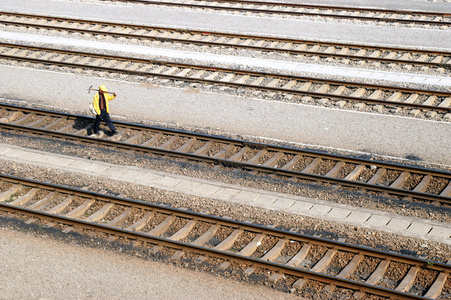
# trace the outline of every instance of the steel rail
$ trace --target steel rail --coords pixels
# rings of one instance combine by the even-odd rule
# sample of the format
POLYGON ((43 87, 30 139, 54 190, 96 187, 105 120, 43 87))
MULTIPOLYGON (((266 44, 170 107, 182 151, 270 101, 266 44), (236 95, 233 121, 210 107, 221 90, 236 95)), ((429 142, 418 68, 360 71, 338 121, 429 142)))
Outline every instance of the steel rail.
MULTIPOLYGON (((160 205, 82 190, 8 175, 0 174, 0 180, 30 187, 38 187, 53 192, 57 191, 68 194, 72 194, 105 202, 112 202, 124 206, 132 206, 165 213, 169 215, 174 214, 180 217, 199 220, 213 224, 219 224, 234 228, 239 228, 256 233, 262 233, 281 238, 301 242, 312 243, 354 253, 407 264, 436 271, 450 273, 451 265, 443 263, 370 248, 342 242, 334 241, 264 226, 217 217, 200 213, 192 212, 160 205)), ((49 219, 60 223, 92 229, 106 233, 130 237, 134 239, 149 241, 168 246, 172 248, 194 250, 211 256, 225 258, 221 255, 226 254, 226 260, 229 252, 221 251, 202 246, 194 246, 188 243, 180 242, 165 238, 161 238, 142 233, 94 223, 68 217, 56 215, 0 202, 0 208, 11 212, 28 214, 43 219, 49 219)), ((322 278, 324 274, 293 267, 288 267, 288 272, 285 268, 286 264, 268 262, 258 258, 251 258, 251 264, 292 275, 299 276, 299 271, 303 274, 307 271, 307 277, 314 279, 316 275, 322 278)), ((249 257, 238 254, 238 257, 232 256, 234 260, 240 260, 249 264, 249 257)), ((343 279, 345 284, 351 283, 351 286, 343 286, 355 290, 354 286, 356 281, 343 279)), ((335 280, 335 276, 325 275, 326 280, 335 280)), ((375 286, 362 283, 365 288, 375 286)), ((381 288, 383 292, 393 290, 381 288)), ((332 283, 323 279, 321 282, 332 283)), ((375 290, 381 291, 377 285, 375 290)), ((358 290, 363 286, 358 286, 358 290)), ((412 294, 407 293, 408 297, 412 294)))
MULTIPOLYGON (((252 49, 262 51, 273 51, 294 54, 313 55, 323 57, 333 57, 343 59, 365 60, 374 62, 397 63, 444 68, 451 68, 451 63, 439 63, 432 61, 419 61, 399 58, 395 59, 352 54, 328 53, 326 52, 307 50, 285 49, 276 47, 264 46, 233 44, 229 42, 224 42, 197 40, 188 38, 183 39, 175 37, 153 36, 131 33, 113 32, 102 30, 85 29, 59 25, 55 24, 49 25, 18 21, 8 21, 0 19, 0 24, 41 28, 51 30, 65 30, 71 32, 84 33, 141 39, 147 39, 167 41, 173 41, 181 43, 195 44, 252 49)), ((181 33, 198 34, 204 37, 213 35, 237 38, 285 42, 285 43, 306 44, 320 45, 327 47, 333 47, 354 48, 377 51, 397 51, 418 54, 422 54, 440 56, 451 56, 451 52, 441 51, 430 51, 396 47, 372 46, 331 42, 270 37, 263 36, 236 34, 217 32, 211 32, 163 27, 146 26, 121 23, 117 23, 84 19, 74 19, 40 15, 15 13, 0 11, 0 14, 20 17, 50 19, 66 22, 92 22, 100 25, 116 27, 122 26, 130 27, 135 29, 156 30, 162 30, 181 33)))
POLYGON ((381 287, 360 282, 324 274, 308 270, 301 269, 278 263, 218 250, 210 248, 186 243, 169 239, 132 231, 125 229, 121 229, 105 225, 92 223, 85 221, 24 208, 18 207, 3 203, 0 203, 0 210, 7 211, 13 213, 29 215, 40 219, 44 219, 68 225, 80 227, 112 235, 119 236, 150 243, 164 246, 176 250, 189 251, 195 253, 232 261, 238 261, 250 265, 261 267, 275 272, 279 272, 297 277, 301 277, 321 282, 327 284, 333 284, 340 287, 356 291, 363 291, 367 293, 385 297, 391 297, 395 296, 399 299, 429 299, 422 296, 381 287))
MULTIPOLYGON (((194 82, 205 82, 228 86, 241 87, 270 91, 283 92, 300 95, 308 95, 318 97, 327 97, 331 99, 359 102, 374 103, 384 105, 388 105, 437 111, 446 113, 451 111, 451 107, 418 104, 407 102, 402 102, 386 100, 382 100, 360 97, 342 95, 338 95, 331 93, 323 93, 311 91, 305 91, 293 89, 262 86, 217 80, 197 78, 192 78, 180 75, 173 75, 148 71, 136 71, 124 69, 119 69, 111 67, 93 66, 73 62, 69 63, 61 61, 55 61, 43 59, 0 54, 0 58, 38 63, 48 63, 56 65, 76 67, 79 68, 91 68, 114 72, 120 72, 135 75, 141 75, 161 77, 194 82)), ((363 84, 334 80, 328 80, 317 78, 296 76, 294 75, 285 75, 274 73, 239 70, 235 69, 196 65, 156 61, 113 55, 106 55, 96 54, 80 51, 76 51, 62 50, 43 47, 25 46, 7 43, 0 43, 0 46, 32 49, 38 51, 51 51, 57 53, 63 53, 69 55, 81 55, 105 59, 112 59, 126 61, 131 61, 141 63, 152 63, 160 65, 173 66, 195 69, 221 71, 236 74, 260 76, 272 77, 281 79, 303 81, 309 81, 321 84, 344 85, 348 87, 359 87, 390 90, 392 92, 419 93, 431 95, 449 97, 451 93, 429 90, 409 88, 403 88, 390 86, 371 84, 363 84)))
MULTIPOLYGON (((451 179, 451 172, 401 164, 360 158, 336 154, 331 154, 320 151, 302 149, 291 147, 240 140, 220 136, 197 133, 182 130, 172 129, 126 122, 120 121, 113 121, 119 126, 132 129, 155 131, 175 135, 199 139, 203 139, 218 142, 236 145, 242 147, 246 146, 257 149, 266 149, 280 152, 305 155, 310 155, 327 159, 337 160, 357 164, 374 165, 380 167, 389 168, 394 170, 414 172, 426 175, 438 176, 451 179)), ((39 114, 45 114, 51 116, 70 119, 72 120, 81 119, 93 121, 95 118, 80 115, 35 108, 18 106, 10 104, 0 103, 0 108, 23 111, 24 112, 39 114)), ((11 126, 15 128, 27 128, 29 127, 0 122, 1 126, 11 126)))
POLYGON ((360 253, 376 258, 393 260, 402 263, 424 267, 433 270, 440 271, 451 272, 451 265, 446 263, 401 254, 390 251, 380 250, 364 246, 332 240, 324 238, 285 230, 226 218, 219 217, 212 215, 185 210, 157 204, 110 195, 50 183, 36 180, 23 178, 16 176, 4 174, 0 173, 0 180, 11 183, 24 185, 30 187, 36 187, 51 191, 56 191, 73 194, 81 197, 95 199, 101 201, 109 202, 125 206, 135 206, 139 208, 151 210, 167 214, 174 214, 183 218, 190 218, 209 223, 219 224, 234 228, 240 228, 255 233, 263 233, 280 238, 284 238, 301 242, 308 242, 331 248, 335 248, 352 253, 360 253))
POLYGON ((298 16, 318 16, 334 18, 351 19, 356 19, 372 21, 408 23, 415 23, 423 25, 451 25, 451 21, 440 21, 416 19, 390 18, 386 17, 354 15, 343 15, 336 13, 328 13, 301 11, 292 11, 272 9, 241 7, 234 7, 226 6, 227 2, 245 5, 254 4, 252 5, 291 7, 289 8, 307 9, 338 10, 349 12, 349 11, 356 12, 404 14, 439 17, 450 17, 451 13, 430 12, 420 11, 378 9, 354 7, 330 6, 288 3, 281 3, 258 1, 241 1, 237 0, 227 1, 218 0, 198 1, 201 2, 212 2, 212 5, 204 4, 186 3, 166 1, 136 0, 116 0, 116 2, 124 2, 151 5, 162 5, 184 7, 209 9, 218 10, 245 11, 258 13, 277 14, 282 14, 298 16))
MULTIPOLYGON (((315 174, 301 172, 256 164, 206 156, 198 154, 183 152, 155 147, 144 146, 123 142, 96 138, 36 128, 31 128, 24 126, 4 123, 0 123, 0 128, 16 131, 31 132, 35 134, 44 135, 71 140, 91 143, 94 141, 98 144, 111 147, 150 153, 165 156, 179 158, 181 157, 196 161, 202 161, 225 166, 236 167, 248 170, 280 175, 280 176, 293 177, 301 179, 336 184, 348 187, 363 189, 390 194, 391 195, 409 197, 450 205, 451 201, 450 197, 428 193, 405 189, 362 182, 315 174)), ((391 164, 385 163, 377 163, 373 161, 367 161, 361 159, 357 161, 361 161, 371 165, 388 166, 391 164)), ((443 171, 439 171, 433 170, 432 173, 440 173, 447 178, 451 178, 451 173, 443 171)), ((419 168, 407 167, 403 170, 408 170, 413 171, 419 168)), ((338 158, 337 156, 331 156, 338 158)))

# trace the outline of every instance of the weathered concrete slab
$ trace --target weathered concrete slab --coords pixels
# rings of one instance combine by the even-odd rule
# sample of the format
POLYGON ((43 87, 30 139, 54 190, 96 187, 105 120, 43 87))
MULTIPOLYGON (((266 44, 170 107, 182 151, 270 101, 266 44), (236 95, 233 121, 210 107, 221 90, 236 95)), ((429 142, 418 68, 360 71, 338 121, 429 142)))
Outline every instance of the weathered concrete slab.
POLYGON ((277 200, 269 207, 272 209, 290 209, 290 208, 296 201, 292 200, 294 199, 284 198, 277 198, 277 200))
POLYGON ((351 212, 350 210, 344 208, 336 207, 332 207, 332 208, 327 215, 327 217, 334 219, 341 220, 345 219, 351 212))
POLYGON ((412 222, 410 226, 406 229, 406 232, 417 235, 426 235, 431 231, 432 227, 431 225, 423 223, 417 222, 412 222))
POLYGON ((390 217, 381 215, 373 215, 364 223, 367 225, 377 227, 384 227, 391 219, 390 217))

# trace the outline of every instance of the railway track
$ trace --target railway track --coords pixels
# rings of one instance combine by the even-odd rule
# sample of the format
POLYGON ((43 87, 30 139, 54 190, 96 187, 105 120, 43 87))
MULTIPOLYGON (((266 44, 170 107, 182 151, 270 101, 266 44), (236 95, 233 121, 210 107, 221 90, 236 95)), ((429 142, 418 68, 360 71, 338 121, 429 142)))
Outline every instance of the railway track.
POLYGON ((361 108, 370 105, 377 111, 381 110, 385 107, 391 107, 398 110, 405 109, 407 114, 416 115, 420 113, 438 115, 444 117, 451 112, 451 93, 431 90, 406 88, 369 84, 354 83, 343 81, 318 79, 314 78, 263 72, 259 72, 197 65, 193 65, 150 60, 123 56, 103 55, 85 52, 19 45, 7 43, 0 43, 0 59, 23 61, 29 63, 87 69, 148 77, 157 77, 188 82, 192 82, 218 85, 256 90, 260 92, 278 93, 288 97, 299 97, 299 101, 305 97, 310 97, 314 103, 324 105, 334 105, 341 107, 354 104, 361 108))
POLYGON ((95 138, 89 136, 92 131, 93 119, 88 117, 8 105, 0 105, 0 129, 24 132, 78 142, 96 143, 105 146, 148 153, 153 155, 187 159, 191 161, 202 162, 269 174, 295 179, 313 181, 354 189, 359 189, 384 193, 394 196, 419 201, 425 201, 447 206, 451 205, 451 176, 450 172, 356 158, 286 147, 256 143, 232 139, 121 122, 115 122, 120 135, 111 137, 106 134, 104 138, 95 138))
POLYGON ((265 280, 274 283, 280 282, 301 292, 312 282, 320 283, 322 293, 345 295, 358 298, 377 297, 388 299, 445 299, 450 289, 448 277, 451 271, 450 264, 365 247, 296 233, 294 228, 289 231, 190 211, 112 196, 0 174, 0 210, 17 215, 25 216, 26 223, 40 222, 45 227, 61 226, 64 232, 80 229, 99 233, 110 242, 122 238, 128 243, 132 242, 135 247, 146 247, 154 254, 159 253, 171 260, 179 260, 189 255, 196 264, 207 262, 218 270, 237 268, 246 276, 250 276, 254 273, 264 274, 265 280))
POLYGON ((141 26, 128 24, 64 18, 39 15, 23 14, 8 12, 0 12, 0 24, 17 27, 22 27, 27 30, 32 28, 106 36, 118 38, 126 38, 130 40, 168 42, 234 48, 252 49, 258 51, 263 51, 288 54, 308 57, 314 60, 321 59, 333 59, 339 62, 348 63, 352 61, 363 62, 377 66, 384 65, 392 66, 396 64, 412 71, 419 71, 426 68, 443 71, 451 68, 451 52, 439 51, 429 51, 413 49, 390 47, 381 47, 360 45, 281 38, 201 31, 149 26, 141 26))
POLYGON ((387 23, 408 24, 427 26, 451 26, 451 13, 431 12, 395 9, 395 10, 358 7, 353 7, 322 5, 303 4, 263 1, 256 1, 234 0, 230 1, 214 0, 175 0, 171 1, 131 0, 116 0, 115 2, 138 3, 136 4, 175 6, 193 8, 244 12, 253 13, 277 15, 299 16, 320 17, 339 19, 355 20, 387 23))

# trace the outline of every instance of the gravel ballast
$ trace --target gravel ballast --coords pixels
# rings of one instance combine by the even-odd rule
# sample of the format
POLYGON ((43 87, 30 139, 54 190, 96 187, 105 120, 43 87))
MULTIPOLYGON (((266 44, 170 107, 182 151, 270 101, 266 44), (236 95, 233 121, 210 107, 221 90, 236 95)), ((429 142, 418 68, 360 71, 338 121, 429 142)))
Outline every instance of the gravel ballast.
MULTIPOLYGON (((449 170, 451 165, 451 123, 425 113, 415 117, 387 110, 370 113, 309 105, 309 98, 300 103, 285 101, 283 95, 257 93, 212 86, 83 70, 19 64, 2 61, 0 65, 0 96, 3 102, 86 115, 93 95, 87 93, 88 86, 106 84, 110 91, 118 91, 119 97, 110 104, 113 119, 261 141, 320 149, 336 153, 346 153, 427 166, 449 170)), ((0 294, 7 299, 27 298, 36 299, 48 298, 151 299, 181 298, 192 299, 293 299, 294 295, 238 281, 245 279, 239 273, 227 278, 219 278, 188 267, 176 268, 165 261, 154 261, 129 248, 77 233, 65 234, 58 229, 45 229, 26 225, 2 212, 0 216, 1 276, 8 279, 0 283, 0 294)), ((225 32, 235 32, 318 40, 449 51, 450 28, 414 26, 326 19, 319 17, 267 17, 185 9, 117 3, 106 1, 28 0, 24 1, 0 0, 3 10, 107 20, 225 32)), ((450 259, 451 247, 440 243, 398 236, 394 234, 280 212, 234 204, 117 181, 69 172, 5 161, 0 161, 2 173, 155 203, 228 217, 242 221, 252 219, 255 223, 269 225, 336 240, 344 237, 346 242, 444 262, 450 259)), ((352 192, 304 182, 295 182, 229 169, 214 169, 204 166, 106 149, 0 131, 0 142, 55 153, 168 172, 227 183, 302 196, 441 222, 450 224, 451 214, 449 208, 377 195, 352 192)), ((296 61, 295 57, 189 46, 145 44, 150 47, 234 56, 296 61)), ((382 0, 378 6, 425 7, 446 11, 449 4, 445 2, 417 1, 402 0, 398 3, 382 0)), ((334 261, 327 272, 335 274, 349 257, 342 256, 334 261)), ((444 76, 441 72, 424 70, 423 75, 444 76)), ((341 66, 335 62, 319 61, 318 65, 341 66)), ((394 285, 392 274, 387 274, 386 286, 394 285)), ((359 266, 362 275, 375 265, 359 266)), ((320 259, 320 255, 310 254, 311 261, 320 259)), ((449 86, 440 86, 441 90, 449 91, 449 86)), ((409 73, 398 68, 391 71, 409 73)), ((308 63, 308 59, 302 58, 299 62, 308 63)), ((31 29, 29 33, 42 33, 31 29)), ((311 290, 320 288, 312 285, 311 290)))

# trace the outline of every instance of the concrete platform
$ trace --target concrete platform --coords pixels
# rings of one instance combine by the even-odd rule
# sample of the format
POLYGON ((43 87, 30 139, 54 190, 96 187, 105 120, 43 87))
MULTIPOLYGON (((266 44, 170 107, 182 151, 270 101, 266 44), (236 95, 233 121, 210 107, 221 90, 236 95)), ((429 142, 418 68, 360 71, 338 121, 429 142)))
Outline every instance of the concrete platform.
POLYGON ((133 167, 129 167, 61 155, 48 153, 43 153, 39 151, 0 143, 0 161, 5 160, 90 175, 177 192, 223 201, 227 201, 267 209, 281 211, 298 215, 343 223, 356 226, 394 233, 399 235, 433 241, 451 245, 451 224, 435 222, 388 213, 313 199, 266 191, 194 178, 162 172, 133 167), (44 163, 35 161, 34 157, 45 154, 51 159, 44 163))

